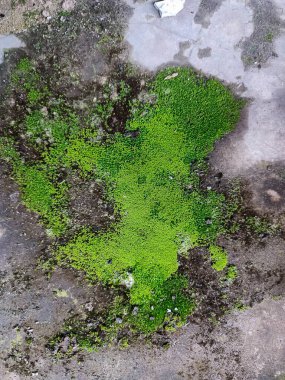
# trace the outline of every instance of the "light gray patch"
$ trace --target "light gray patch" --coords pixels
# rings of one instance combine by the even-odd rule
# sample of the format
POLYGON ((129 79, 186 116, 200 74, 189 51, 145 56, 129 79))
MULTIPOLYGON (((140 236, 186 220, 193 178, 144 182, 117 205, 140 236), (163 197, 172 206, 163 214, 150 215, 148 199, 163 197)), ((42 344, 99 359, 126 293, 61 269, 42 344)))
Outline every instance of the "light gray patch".
POLYGON ((229 156, 231 160, 233 154, 235 154, 237 145, 240 144, 240 141, 243 141, 245 135, 249 129, 249 117, 250 103, 245 107, 244 107, 241 113, 240 119, 236 127, 232 132, 228 134, 218 141, 216 142, 214 151, 209 155, 211 165, 216 172, 222 172, 227 177, 229 174, 228 166, 229 156))
POLYGON ((208 48, 199 49, 198 54, 198 58, 202 59, 208 57, 212 56, 211 55, 211 53, 212 49, 210 47, 206 47, 208 48))
POLYGON ((195 23, 200 24, 205 28, 208 28, 210 24, 210 19, 213 15, 220 7, 224 0, 202 0, 200 4, 197 12, 194 18, 195 23))
POLYGON ((19 38, 14 35, 5 35, 1 36, 0 34, 0 64, 3 62, 4 56, 5 51, 8 49, 24 47, 25 45, 19 38))
POLYGON ((254 30, 250 37, 246 38, 242 45, 242 54, 241 56, 245 67, 254 66, 261 68, 261 64, 265 63, 270 57, 274 56, 274 41, 280 32, 280 28, 285 26, 284 22, 279 17, 277 9, 271 0, 250 0, 248 4, 253 9, 253 14, 254 30))

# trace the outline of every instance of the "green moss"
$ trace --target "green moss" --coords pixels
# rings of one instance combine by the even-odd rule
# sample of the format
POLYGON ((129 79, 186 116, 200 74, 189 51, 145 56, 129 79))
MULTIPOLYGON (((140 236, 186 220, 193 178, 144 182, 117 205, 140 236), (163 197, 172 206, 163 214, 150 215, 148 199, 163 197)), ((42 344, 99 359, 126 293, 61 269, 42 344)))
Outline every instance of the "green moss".
MULTIPOLYGON (((33 102, 33 110, 25 119, 25 131, 28 141, 40 154, 40 162, 35 165, 22 164, 20 169, 15 168, 26 205, 41 215, 48 228, 52 228, 54 235, 63 235, 69 224, 67 209, 67 183, 58 180, 60 169, 98 180, 105 184, 108 196, 115 206, 115 212, 119 221, 107 232, 95 234, 86 226, 65 245, 59 247, 56 253, 57 261, 67 263, 77 269, 85 271, 88 277, 113 285, 125 284, 129 289, 129 304, 139 307, 140 312, 135 316, 129 318, 128 323, 145 332, 152 332, 167 321, 176 325, 183 321, 193 308, 193 301, 185 291, 187 279, 176 275, 178 267, 178 254, 186 240, 188 248, 211 244, 210 252, 215 270, 223 270, 227 264, 227 253, 215 245, 217 237, 224 232, 230 214, 224 196, 212 190, 201 191, 199 176, 193 165, 204 167, 204 160, 214 147, 215 141, 231 130, 237 121, 243 103, 235 99, 229 90, 215 80, 199 76, 187 68, 170 68, 160 72, 148 88, 154 103, 135 103, 132 116, 126 126, 126 132, 106 135, 103 144, 98 136, 98 130, 90 124, 79 129, 79 121, 69 112, 55 112, 56 116, 42 115, 42 101, 49 92, 43 90, 43 97, 33 96, 27 103, 33 102), (137 137, 132 137, 132 131, 137 131, 137 137)), ((93 112, 91 119, 100 120, 101 125, 108 128, 108 120, 116 105, 125 103, 130 91, 129 86, 121 82, 119 88, 117 99, 112 99, 111 93, 106 90, 105 97, 110 100, 99 103, 93 112)), ((35 88, 35 83, 41 88, 45 88, 36 70, 25 61, 21 61, 14 76, 15 86, 21 86, 30 94, 35 88)))
POLYGON ((21 167, 21 161, 19 153, 17 151, 14 146, 14 142, 12 138, 8 137, 0 137, 0 158, 15 165, 20 165, 21 167))
POLYGON ((127 138, 117 134, 105 145, 86 143, 77 139, 68 147, 67 156, 71 164, 75 163, 84 171, 94 171, 109 184, 109 194, 113 199, 121 216, 121 221, 116 227, 116 232, 97 236, 85 232, 60 250, 60 254, 67 257, 72 265, 88 272, 107 282, 113 282, 115 273, 122 274, 131 268, 135 281, 131 291, 131 303, 140 304, 151 298, 151 293, 177 270, 177 253, 179 249, 178 235, 188 236, 192 247, 214 241, 223 230, 224 197, 212 191, 204 193, 197 189, 188 194, 183 190, 184 186, 196 182, 195 174, 189 171, 189 163, 203 158, 212 150, 215 140, 231 129, 238 118, 240 105, 224 87, 216 81, 198 77, 188 69, 178 69, 178 75, 170 80, 164 79, 172 73, 174 69, 167 69, 158 75, 152 89, 157 97, 156 106, 143 110, 143 116, 137 114, 129 123, 128 130, 140 130, 140 136, 135 139, 127 138))
POLYGON ((65 232, 68 224, 68 217, 64 211, 66 207, 66 195, 67 188, 65 183, 60 183, 55 186, 48 177, 47 172, 47 168, 40 166, 34 166, 22 165, 22 167, 16 169, 16 173, 19 185, 21 186, 23 200, 26 206, 31 210, 36 212, 41 216, 53 235, 58 236, 65 232))
POLYGON ((29 106, 37 105, 41 101, 46 100, 49 94, 48 88, 42 79, 32 63, 28 58, 22 58, 19 62, 14 71, 11 78, 12 86, 17 88, 21 88, 25 92, 27 100, 29 106))
POLYGON ((61 235, 66 231, 69 221, 67 210, 67 199, 66 195, 68 188, 65 182, 54 183, 52 180, 54 173, 52 167, 43 162, 39 164, 33 165, 24 163, 16 149, 12 140, 7 138, 0 138, 0 157, 11 163, 15 177, 19 185, 22 192, 22 199, 25 205, 31 210, 39 214, 46 225, 50 230, 50 234, 57 236, 61 235))
POLYGON ((233 280, 237 278, 238 273, 237 268, 235 265, 230 265, 227 270, 226 278, 229 280, 233 280))
POLYGON ((273 235, 279 232, 280 232, 280 225, 270 223, 266 218, 262 218, 257 216, 250 216, 246 218, 246 225, 249 229, 251 233, 260 235, 263 234, 273 235))
POLYGON ((20 5, 24 5, 25 4, 27 0, 11 0, 11 6, 13 10, 16 6, 20 5))
POLYGON ((274 37, 274 33, 270 32, 268 32, 265 37, 265 40, 271 43, 273 42, 274 37))
POLYGON ((225 269, 228 263, 228 255, 226 251, 222 248, 218 246, 212 245, 211 245, 209 249, 210 255, 211 255, 212 265, 213 268, 218 271, 221 271, 225 269))
POLYGON ((245 305, 244 305, 242 301, 237 302, 234 306, 234 310, 235 309, 239 311, 244 311, 248 309, 250 307, 245 305))

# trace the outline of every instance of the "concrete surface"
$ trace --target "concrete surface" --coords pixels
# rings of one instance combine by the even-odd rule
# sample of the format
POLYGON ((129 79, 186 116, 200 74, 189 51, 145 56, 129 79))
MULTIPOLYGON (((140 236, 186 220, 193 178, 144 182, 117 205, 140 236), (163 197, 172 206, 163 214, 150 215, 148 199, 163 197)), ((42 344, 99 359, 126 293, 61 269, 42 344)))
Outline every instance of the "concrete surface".
POLYGON ((209 6, 210 1, 187 0, 184 9, 175 17, 160 19, 153 7, 152 1, 137 3, 127 0, 133 11, 125 37, 131 48, 130 56, 132 61, 149 70, 155 70, 162 66, 169 64, 188 64, 199 70, 216 77, 228 84, 234 85, 236 93, 251 100, 248 106, 248 119, 240 139, 228 140, 225 149, 216 150, 216 161, 220 157, 219 163, 220 169, 230 176, 234 176, 245 172, 248 168, 266 161, 272 162, 285 160, 285 135, 284 122, 285 102, 285 36, 284 31, 285 9, 285 0, 271 1, 259 1, 258 6, 255 1, 239 0, 215 1, 216 7, 209 6), (269 6, 268 13, 276 15, 272 18, 272 29, 278 24, 280 28, 274 39, 272 35, 264 35, 264 39, 273 39, 268 44, 272 47, 274 54, 265 62, 259 59, 262 54, 258 52, 256 57, 247 57, 253 60, 249 67, 242 59, 243 48, 246 41, 256 39, 257 29, 267 28, 271 31, 268 21, 269 14, 260 16, 259 10, 269 6))
POLYGON ((17 48, 24 47, 25 45, 20 39, 13 35, 0 35, 0 64, 3 62, 5 50, 13 48, 17 48))

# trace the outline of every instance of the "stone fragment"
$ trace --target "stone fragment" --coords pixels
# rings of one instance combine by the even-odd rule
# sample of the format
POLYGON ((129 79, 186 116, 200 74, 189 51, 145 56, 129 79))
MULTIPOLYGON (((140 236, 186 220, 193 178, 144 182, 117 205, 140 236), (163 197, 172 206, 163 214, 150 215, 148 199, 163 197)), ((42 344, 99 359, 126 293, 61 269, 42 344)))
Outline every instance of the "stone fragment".
POLYGON ((154 3, 154 7, 158 10, 161 17, 168 17, 175 16, 183 9, 185 4, 185 0, 161 0, 163 1, 158 1, 154 3))
POLYGON ((75 5, 75 0, 64 0, 62 4, 62 7, 64 11, 70 11, 74 9, 75 5))
POLYGON ((43 17, 44 17, 48 19, 51 17, 50 13, 46 8, 45 11, 44 9, 42 13, 43 17))

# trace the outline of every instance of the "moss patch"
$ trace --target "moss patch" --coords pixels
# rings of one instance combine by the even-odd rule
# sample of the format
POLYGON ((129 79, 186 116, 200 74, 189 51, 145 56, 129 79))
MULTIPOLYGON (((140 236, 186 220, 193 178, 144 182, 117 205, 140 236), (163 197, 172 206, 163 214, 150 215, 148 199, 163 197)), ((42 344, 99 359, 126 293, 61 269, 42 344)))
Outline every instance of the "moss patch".
POLYGON ((211 245, 209 249, 210 255, 211 255, 212 265, 213 268, 218 271, 221 271, 225 269, 228 263, 228 257, 227 253, 222 247, 211 245))
POLYGON ((139 331, 149 332, 154 331, 170 319, 180 323, 191 313, 194 303, 187 289, 187 278, 178 274, 178 251, 211 244, 210 250, 214 269, 223 270, 227 264, 227 254, 220 248, 215 246, 217 237, 225 231, 230 213, 223 195, 211 190, 201 190, 198 167, 205 167, 204 160, 214 147, 214 142, 233 128, 238 119, 243 103, 235 99, 229 90, 217 81, 198 75, 189 68, 171 68, 161 71, 148 86, 148 100, 139 101, 130 99, 130 86, 122 80, 118 84, 116 94, 106 87, 103 99, 98 101, 83 121, 78 118, 62 99, 54 98, 34 67, 26 60, 22 60, 14 73, 14 87, 20 88, 26 99, 28 114, 14 125, 14 129, 23 136, 25 145, 34 150, 37 157, 37 162, 28 162, 23 159, 21 150, 16 141, 7 142, 7 137, 1 138, 2 154, 13 163, 14 172, 23 192, 23 198, 27 206, 41 216, 43 221, 53 235, 67 238, 66 233, 72 229, 69 216, 68 201, 69 178, 76 175, 87 181, 92 179, 104 185, 108 199, 114 205, 116 220, 107 231, 94 233, 88 225, 76 233, 66 244, 58 246, 55 255, 59 263, 65 263, 86 273, 89 278, 111 285, 127 287, 129 306, 139 308, 139 313, 127 319, 127 323, 139 331), (121 110, 132 113, 124 126, 113 115, 120 115, 121 110))

